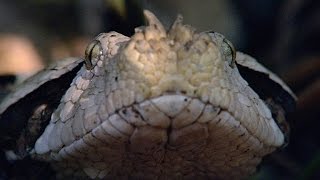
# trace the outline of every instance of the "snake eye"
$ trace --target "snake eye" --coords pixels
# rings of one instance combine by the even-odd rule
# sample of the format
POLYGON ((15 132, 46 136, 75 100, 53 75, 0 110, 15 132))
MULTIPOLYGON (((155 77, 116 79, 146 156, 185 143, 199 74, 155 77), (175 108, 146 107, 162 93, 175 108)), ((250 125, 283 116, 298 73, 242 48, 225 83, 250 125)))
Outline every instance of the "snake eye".
POLYGON ((224 54, 226 58, 229 63, 230 67, 232 67, 232 69, 235 65, 236 53, 236 51, 233 45, 230 41, 225 38, 223 40, 222 46, 224 54))
POLYGON ((102 47, 100 41, 96 40, 94 40, 88 45, 85 51, 85 65, 87 70, 91 70, 94 66, 99 56, 102 52, 102 47))
POLYGON ((234 68, 233 67, 235 66, 236 52, 236 51, 232 43, 228 40, 221 34, 213 31, 209 31, 206 33, 208 33, 212 40, 218 44, 222 50, 223 54, 228 62, 229 62, 230 67, 234 68))

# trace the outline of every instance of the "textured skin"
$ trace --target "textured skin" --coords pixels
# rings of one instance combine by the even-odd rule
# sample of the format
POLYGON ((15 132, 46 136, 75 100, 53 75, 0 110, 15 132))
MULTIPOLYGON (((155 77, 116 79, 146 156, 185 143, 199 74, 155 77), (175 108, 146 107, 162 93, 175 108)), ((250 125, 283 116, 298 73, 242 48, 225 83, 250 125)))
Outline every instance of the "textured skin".
POLYGON ((23 90, 19 90, 12 93, 4 99, 1 103, 0 110, 0 114, 2 114, 8 107, 27 95, 48 81, 55 79, 59 77, 69 71, 70 71, 81 62, 83 61, 83 60, 76 58, 69 58, 67 59, 62 61, 58 61, 57 63, 51 65, 27 80, 22 84, 19 86, 15 88, 17 89, 21 89, 23 90))
MULTIPOLYGON (((221 43, 225 43, 218 37, 212 36, 208 33, 197 33, 190 27, 182 24, 182 17, 178 18, 168 32, 151 12, 145 11, 149 26, 137 28, 133 37, 129 38, 115 32, 100 34, 96 39, 101 45, 101 51, 90 59, 90 65, 83 66, 75 77, 56 110, 52 114, 50 122, 36 143, 32 154, 34 158, 52 162, 60 177, 92 179, 110 178, 167 179, 192 178, 209 179, 238 179, 245 178, 252 174, 263 157, 284 144, 284 136, 272 116, 270 109, 249 86, 239 73, 236 66, 230 65, 231 61, 221 43)), ((248 58, 243 53, 242 58, 248 58)))
MULTIPOLYGON (((70 83, 82 64, 83 60, 76 58, 69 58, 65 60, 55 63, 41 71, 15 88, 18 89, 7 96, 2 102, 0 109, 0 149, 9 149, 13 147, 18 143, 21 147, 21 141, 17 143, 17 138, 28 139, 29 142, 33 142, 32 138, 26 137, 21 137, 22 134, 28 134, 35 129, 27 129, 33 127, 39 130, 38 133, 30 133, 35 135, 34 138, 38 138, 40 132, 43 132, 43 127, 35 127, 36 124, 47 124, 52 113, 56 108, 60 101, 61 97, 64 93, 66 88, 69 88, 70 83), (37 117, 42 119, 35 118, 37 117)), ((31 143, 30 146, 33 147, 35 143, 31 143)), ((30 145, 23 143, 26 147, 30 145)))

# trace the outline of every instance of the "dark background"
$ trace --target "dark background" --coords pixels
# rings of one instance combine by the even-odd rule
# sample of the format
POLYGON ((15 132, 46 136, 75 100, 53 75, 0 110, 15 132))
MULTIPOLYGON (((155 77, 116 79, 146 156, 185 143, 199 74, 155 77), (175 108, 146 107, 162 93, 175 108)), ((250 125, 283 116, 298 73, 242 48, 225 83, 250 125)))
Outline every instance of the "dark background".
MULTIPOLYGON (((263 64, 275 72, 286 81, 298 97, 297 110, 289 115, 288 119, 291 125, 291 133, 289 146, 266 158, 257 174, 250 179, 320 179, 320 45, 320 1, 312 0, 207 0, 200 1, 188 0, 153 0, 71 0, 67 1, 59 0, 28 0, 22 1, 14 0, 8 1, 0 0, 0 75, 6 78, 0 78, 0 89, 13 74, 22 79, 50 62, 71 56, 81 57, 88 42, 101 32, 107 32, 113 30, 129 36, 133 34, 134 28, 144 24, 142 9, 152 10, 168 28, 178 13, 183 14, 185 23, 195 26, 199 31, 212 30, 222 33, 234 44, 237 49, 251 55, 256 58, 263 64)), ((0 169, 4 166, 0 161, 0 169)))

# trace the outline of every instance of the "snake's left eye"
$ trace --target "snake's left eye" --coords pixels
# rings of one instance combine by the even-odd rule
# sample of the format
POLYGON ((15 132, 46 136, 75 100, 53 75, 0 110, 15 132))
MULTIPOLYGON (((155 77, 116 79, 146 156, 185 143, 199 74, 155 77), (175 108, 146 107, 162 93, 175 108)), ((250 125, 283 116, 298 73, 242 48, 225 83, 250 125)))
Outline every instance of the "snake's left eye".
POLYGON ((208 31, 210 32, 207 32, 213 41, 217 43, 216 44, 220 46, 221 49, 223 54, 228 62, 231 68, 232 66, 232 69, 235 65, 236 55, 236 50, 231 42, 228 40, 221 34, 213 31, 208 31))
POLYGON ((223 52, 227 60, 232 68, 235 66, 236 52, 236 51, 233 45, 230 41, 225 38, 223 40, 222 46, 223 52))
POLYGON ((85 65, 87 70, 91 70, 94 66, 102 52, 102 47, 100 41, 96 40, 94 40, 88 45, 85 51, 85 65))

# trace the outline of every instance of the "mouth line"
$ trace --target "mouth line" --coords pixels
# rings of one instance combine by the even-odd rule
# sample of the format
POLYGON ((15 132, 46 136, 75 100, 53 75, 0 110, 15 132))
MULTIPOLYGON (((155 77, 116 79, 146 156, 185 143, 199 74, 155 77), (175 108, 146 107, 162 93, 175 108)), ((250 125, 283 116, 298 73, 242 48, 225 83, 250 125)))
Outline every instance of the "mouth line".
MULTIPOLYGON (((192 113, 191 105, 200 100, 180 95, 165 95, 128 106, 120 109, 110 116, 95 128, 70 144, 62 147, 59 151, 51 152, 51 156, 55 161, 62 162, 66 161, 72 164, 76 164, 78 169, 84 168, 86 163, 95 164, 107 164, 102 168, 107 169, 120 162, 120 167, 131 169, 138 165, 142 165, 150 163, 156 163, 164 172, 168 172, 173 162, 181 162, 181 167, 177 168, 177 171, 183 171, 182 169, 191 166, 192 168, 200 166, 207 171, 212 164, 219 163, 229 163, 229 161, 220 157, 240 155, 244 154, 243 162, 247 162, 246 158, 253 159, 255 163, 259 163, 262 155, 254 153, 265 148, 261 142, 236 120, 232 116, 229 112, 219 108, 202 102, 203 106, 199 115, 194 116, 195 120, 190 121, 186 124, 183 122, 174 122, 189 109, 192 113), (166 114, 176 114, 170 117, 169 123, 160 123, 153 119, 158 117, 149 117, 144 106, 149 105, 158 107, 155 109, 149 108, 150 111, 170 110, 175 104, 166 106, 160 106, 162 102, 169 99, 182 100, 187 99, 186 105, 177 107, 166 114), (215 109, 214 116, 210 116, 215 109), (150 159, 146 157, 155 157, 150 159)), ((111 175, 119 170, 110 170, 111 175)), ((270 150, 265 150, 266 154, 270 150)))
POLYGON ((126 106, 119 109, 109 116, 94 128, 72 142, 63 146, 57 151, 51 150, 49 154, 52 159, 57 162, 71 164, 75 165, 74 169, 84 170, 88 163, 92 164, 92 168, 98 171, 101 171, 94 166, 110 171, 111 176, 120 172, 129 174, 134 171, 138 171, 152 173, 155 168, 146 167, 142 168, 147 170, 136 169, 137 166, 146 166, 149 164, 155 164, 164 172, 171 172, 172 162, 178 162, 176 171, 180 172, 186 169, 201 167, 204 171, 208 171, 217 164, 248 163, 248 166, 253 166, 261 161, 261 157, 273 151, 275 147, 268 146, 261 141, 237 120, 226 110, 208 103, 203 102, 197 98, 181 95, 171 92, 167 92, 166 94, 126 106), (232 157, 231 159, 221 158, 223 157, 232 157), (119 167, 118 171, 115 167, 119 167))

